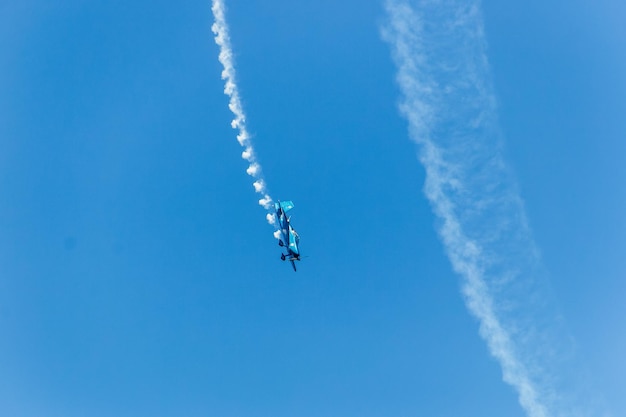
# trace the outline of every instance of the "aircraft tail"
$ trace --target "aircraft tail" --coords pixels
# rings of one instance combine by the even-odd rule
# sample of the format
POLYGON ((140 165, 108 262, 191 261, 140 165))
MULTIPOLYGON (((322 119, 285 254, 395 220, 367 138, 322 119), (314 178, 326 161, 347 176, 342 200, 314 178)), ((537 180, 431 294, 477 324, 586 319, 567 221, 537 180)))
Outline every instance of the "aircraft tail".
POLYGON ((292 209, 293 207, 294 209, 294 205, 292 201, 279 201, 281 202, 275 203, 275 207, 277 211, 279 207, 280 207, 284 213, 286 213, 292 209))

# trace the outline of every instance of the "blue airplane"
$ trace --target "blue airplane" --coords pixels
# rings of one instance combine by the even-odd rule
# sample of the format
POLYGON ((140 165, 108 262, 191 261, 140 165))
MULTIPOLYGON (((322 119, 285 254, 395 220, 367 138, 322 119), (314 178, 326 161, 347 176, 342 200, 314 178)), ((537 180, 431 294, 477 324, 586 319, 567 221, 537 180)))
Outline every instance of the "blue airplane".
POLYGON ((300 260, 299 240, 299 236, 290 223, 290 217, 288 217, 286 213, 294 207, 293 201, 287 201, 281 202, 279 201, 275 204, 276 216, 280 230, 279 246, 286 248, 287 254, 281 254, 281 261, 289 260, 291 263, 295 272, 296 268, 295 262, 300 260))

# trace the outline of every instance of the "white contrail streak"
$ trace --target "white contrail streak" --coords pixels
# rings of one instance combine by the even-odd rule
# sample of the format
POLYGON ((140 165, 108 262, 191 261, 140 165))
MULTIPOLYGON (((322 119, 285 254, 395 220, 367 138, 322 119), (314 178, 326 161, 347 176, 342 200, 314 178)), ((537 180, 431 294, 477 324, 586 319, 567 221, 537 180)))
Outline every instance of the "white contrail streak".
POLYGON ((485 341, 491 354, 501 366, 504 381, 515 389, 520 404, 530 417, 568 416, 581 415, 581 406, 573 407, 565 399, 554 371, 563 350, 555 344, 563 341, 553 305, 547 301, 549 293, 541 279, 541 262, 525 219, 525 211, 514 180, 501 155, 501 137, 496 119, 496 102, 486 56, 479 0, 416 0, 413 8, 407 0, 386 0, 388 22, 383 29, 383 38, 390 44, 397 69, 397 81, 403 97, 400 106, 401 112, 408 121, 410 138, 419 145, 419 158, 426 171, 425 193, 440 223, 438 231, 454 270, 462 277, 462 290, 468 310, 478 319, 480 335, 485 341))
POLYGON ((229 102, 228 106, 234 116, 231 124, 233 128, 238 130, 237 140, 244 149, 241 157, 250 163, 246 172, 256 180, 253 184, 254 190, 262 196, 258 203, 267 209, 271 209, 272 199, 267 192, 265 182, 262 177, 262 171, 261 166, 258 162, 251 142, 251 138, 246 126, 246 119, 237 86, 233 55, 228 26, 225 19, 225 7, 222 0, 213 0, 212 5, 212 10, 215 20, 212 26, 212 30, 215 35, 215 41, 220 50, 219 55, 219 61, 223 66, 222 77, 225 81, 224 93, 229 97, 229 102))

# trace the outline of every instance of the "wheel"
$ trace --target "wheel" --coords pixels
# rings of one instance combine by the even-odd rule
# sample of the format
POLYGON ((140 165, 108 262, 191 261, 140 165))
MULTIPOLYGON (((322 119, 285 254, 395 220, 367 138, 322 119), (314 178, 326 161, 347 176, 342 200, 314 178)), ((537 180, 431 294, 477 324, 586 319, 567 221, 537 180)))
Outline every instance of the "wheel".
POLYGON ((281 260, 284 261, 285 261, 286 258, 284 254, 281 254, 281 260))
POLYGON ((278 243, 279 246, 283 247, 284 245, 283 241, 281 240, 279 240, 278 243))

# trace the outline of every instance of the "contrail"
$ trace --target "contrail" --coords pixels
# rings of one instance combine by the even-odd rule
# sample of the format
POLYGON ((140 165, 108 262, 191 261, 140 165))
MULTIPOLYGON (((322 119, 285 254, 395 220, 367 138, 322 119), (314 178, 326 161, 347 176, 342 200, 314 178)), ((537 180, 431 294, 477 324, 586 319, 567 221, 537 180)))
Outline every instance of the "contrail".
POLYGON ((485 341, 491 354, 500 364, 504 381, 514 388, 521 406, 530 417, 587 415, 579 401, 573 405, 555 368, 563 369, 563 362, 572 359, 565 344, 567 336, 551 301, 539 255, 527 224, 524 207, 514 179, 502 156, 502 141, 497 122, 497 106, 486 55, 486 45, 479 0, 416 0, 414 9, 407 0, 386 0, 387 23, 382 30, 382 36, 390 45, 397 70, 397 82, 403 95, 399 110, 407 120, 411 139, 419 145, 419 158, 426 171, 424 191, 439 222, 438 231, 454 271, 462 277, 462 291, 467 308, 478 321, 480 335, 485 341))
MULTIPOLYGON (((223 65, 222 78, 225 82, 224 92, 229 98, 229 108, 235 117, 230 124, 233 128, 238 130, 237 140, 244 149, 242 153, 242 158, 249 162, 246 172, 256 180, 253 183, 254 190, 262 196, 258 203, 266 209, 270 209, 272 204, 272 199, 267 192, 266 183, 263 178, 261 166, 257 160, 255 152, 251 142, 251 136, 248 131, 246 125, 246 119, 237 86, 233 55, 228 26, 225 19, 225 7, 222 0, 213 0, 212 5, 212 12, 214 16, 214 23, 212 26, 212 31, 215 36, 215 42, 220 47, 219 58, 219 62, 223 65)), ((267 218, 269 223, 274 224, 274 216, 268 213, 267 218)))

